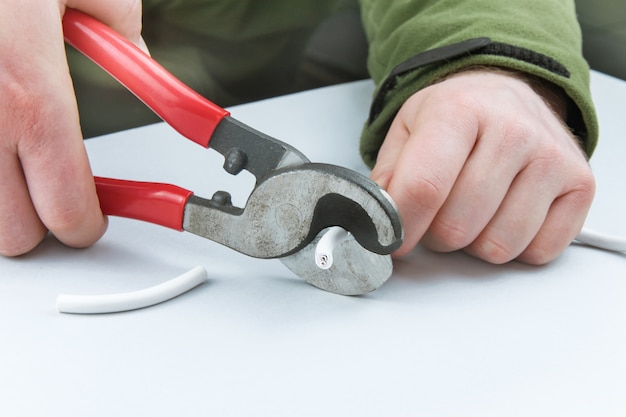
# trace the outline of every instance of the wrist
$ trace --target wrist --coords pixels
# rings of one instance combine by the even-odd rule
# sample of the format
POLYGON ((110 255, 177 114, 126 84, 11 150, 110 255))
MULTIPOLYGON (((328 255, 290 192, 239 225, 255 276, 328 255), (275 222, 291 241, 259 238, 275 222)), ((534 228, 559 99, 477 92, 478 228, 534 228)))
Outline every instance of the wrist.
POLYGON ((468 72, 489 72, 509 76, 524 82, 536 92, 544 101, 548 106, 563 122, 567 122, 568 110, 568 102, 567 97, 561 88, 541 78, 522 72, 506 68, 491 66, 471 66, 447 75, 440 79, 436 80, 436 84, 458 75, 468 72))

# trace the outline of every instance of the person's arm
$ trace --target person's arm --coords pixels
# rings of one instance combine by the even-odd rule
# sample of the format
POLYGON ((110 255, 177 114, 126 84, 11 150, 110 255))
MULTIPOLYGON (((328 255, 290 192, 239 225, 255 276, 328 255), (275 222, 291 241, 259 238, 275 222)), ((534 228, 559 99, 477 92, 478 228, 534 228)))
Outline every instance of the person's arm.
POLYGON ((365 160, 373 167, 372 177, 388 190, 398 205, 406 227, 405 243, 398 253, 407 253, 419 242, 435 250, 446 251, 461 249, 491 262, 499 263, 514 259, 536 264, 551 261, 570 243, 582 226, 594 193, 594 180, 579 141, 590 155, 597 141, 598 127, 589 90, 589 70, 581 54, 581 39, 572 1, 457 1, 452 0, 410 1, 394 7, 372 0, 361 0, 362 13, 370 44, 369 68, 377 86, 374 104, 362 138, 362 152, 365 160))
POLYGON ((77 108, 67 64, 61 22, 66 7, 72 7, 94 16, 112 27, 134 42, 140 45, 141 19, 141 1, 132 0, 90 1, 25 0, 17 2, 3 1, 0 5, 0 179, 0 255, 15 256, 28 252, 40 242, 49 230, 60 240, 70 246, 85 247, 97 240, 106 230, 106 219, 101 213, 89 164, 82 140, 77 108))

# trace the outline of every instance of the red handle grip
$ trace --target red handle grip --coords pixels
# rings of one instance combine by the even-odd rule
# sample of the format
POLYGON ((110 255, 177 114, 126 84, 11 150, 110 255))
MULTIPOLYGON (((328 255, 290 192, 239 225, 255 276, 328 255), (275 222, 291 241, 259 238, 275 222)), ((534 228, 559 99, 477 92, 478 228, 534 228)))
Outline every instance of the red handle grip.
POLYGON ((182 231, 185 206, 188 199, 194 193, 180 187, 168 184, 130 181, 98 177, 94 177, 101 208, 104 214, 141 220, 167 227, 175 230, 182 231))
POLYGON ((68 8, 63 19, 64 36, 67 43, 74 47, 101 67, 141 100, 160 117, 185 137, 207 148, 215 128, 224 117, 228 116, 229 112, 206 99, 184 84, 137 47, 107 26, 85 14, 68 8))

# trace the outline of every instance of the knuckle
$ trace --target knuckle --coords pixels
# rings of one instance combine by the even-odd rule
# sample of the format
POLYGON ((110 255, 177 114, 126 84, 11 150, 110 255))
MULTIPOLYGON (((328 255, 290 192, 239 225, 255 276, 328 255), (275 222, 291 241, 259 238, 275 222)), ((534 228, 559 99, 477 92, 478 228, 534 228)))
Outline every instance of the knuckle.
POLYGON ((518 260, 525 263, 538 266, 547 264, 557 258, 565 249, 570 243, 573 238, 569 237, 569 233, 559 233, 558 237, 553 235, 549 237, 540 235, 531 242, 518 257, 518 260))
POLYGON ((407 208, 417 215, 431 215, 437 211, 442 204, 445 197, 444 184, 437 176, 432 178, 418 177, 407 179, 403 182, 400 192, 404 194, 406 201, 410 201, 412 206, 407 208))
POLYGON ((140 21, 142 12, 142 0, 131 0, 126 2, 127 7, 125 15, 132 21, 140 21))
POLYGON ((75 205, 65 205, 61 207, 56 207, 48 212, 43 219, 44 222, 53 233, 58 234, 65 234, 72 233, 80 229, 83 223, 85 217, 85 213, 82 207, 75 205))
POLYGON ((17 80, 4 80, 3 93, 4 98, 2 101, 3 109, 9 117, 7 118, 23 122, 22 124, 28 126, 32 126, 31 122, 36 122, 37 118, 35 113, 38 106, 36 105, 39 98, 37 93, 37 89, 32 89, 26 84, 17 80))
POLYGON ((484 113, 484 107, 480 99, 470 91, 464 89, 448 90, 446 93, 449 99, 440 103, 442 116, 448 119, 450 114, 455 114, 461 121, 464 118, 471 121, 470 124, 477 124, 476 120, 481 119, 480 115, 484 113))
POLYGON ((561 195, 569 195, 575 203, 584 206, 589 206, 591 203, 595 194, 596 186, 595 178, 591 170, 588 165, 572 164, 568 158, 555 147, 550 147, 543 152, 540 156, 533 160, 530 166, 536 178, 551 178, 555 180, 554 184, 560 184, 560 190, 556 189, 554 191, 561 195))
POLYGON ((386 165, 378 164, 373 169, 370 175, 370 178, 379 185, 382 189, 387 189, 393 175, 393 168, 386 165))
POLYGON ((472 240, 471 230, 466 225, 461 222, 457 221, 437 218, 431 225, 428 231, 427 245, 434 249, 442 251, 452 251, 461 249, 469 245, 472 240))
POLYGON ((47 148, 42 141, 49 137, 48 130, 50 120, 59 120, 59 117, 68 117, 62 113, 61 106, 53 105, 42 106, 41 103, 53 103, 58 104, 58 100, 52 94, 49 88, 14 80, 3 85, 3 92, 2 107, 5 113, 3 120, 11 122, 5 124, 5 133, 15 141, 19 141, 20 147, 25 147, 36 151, 47 148))
POLYGON ((88 247, 97 241, 105 231, 107 226, 107 220, 99 213, 94 213, 86 204, 70 205, 67 204, 62 207, 56 207, 47 211, 42 220, 48 229, 61 241, 67 245, 73 247, 88 247))
POLYGON ((524 251, 518 258, 521 261, 528 264, 537 266, 544 265, 550 262, 556 258, 561 251, 559 248, 543 246, 537 243, 533 243, 527 247, 524 251))
POLYGON ((439 202, 444 194, 444 181, 435 174, 429 177, 423 176, 417 176, 408 179, 405 183, 403 191, 409 195, 414 200, 421 204, 425 204, 436 201, 439 202))
POLYGON ((129 36, 138 38, 141 33, 142 0, 128 0, 124 1, 118 15, 123 23, 123 27, 121 29, 129 36))
POLYGON ((508 243, 501 239, 494 237, 487 236, 479 238, 473 242, 470 246, 473 254, 481 259, 482 259, 493 264, 503 264, 509 262, 517 257, 518 255, 508 243))
POLYGON ((534 146, 538 133, 536 127, 530 123, 519 120, 512 120, 507 122, 500 141, 500 149, 505 155, 512 151, 519 152, 520 150, 527 150, 534 146))
POLYGON ((540 153, 537 154, 534 159, 530 162, 529 167, 537 178, 562 178, 565 182, 568 172, 572 172, 569 168, 568 158, 555 144, 543 147, 540 153))
POLYGON ((47 231, 43 229, 32 231, 30 234, 23 230, 13 234, 11 231, 4 230, 0 235, 0 255, 7 257, 14 257, 26 254, 32 250, 42 241, 45 236, 47 231))
POLYGON ((583 201, 581 202, 584 204, 590 205, 593 198, 595 194, 596 187, 596 183, 594 175, 592 174, 590 170, 586 170, 575 177, 574 182, 572 186, 572 192, 577 194, 578 198, 583 201))

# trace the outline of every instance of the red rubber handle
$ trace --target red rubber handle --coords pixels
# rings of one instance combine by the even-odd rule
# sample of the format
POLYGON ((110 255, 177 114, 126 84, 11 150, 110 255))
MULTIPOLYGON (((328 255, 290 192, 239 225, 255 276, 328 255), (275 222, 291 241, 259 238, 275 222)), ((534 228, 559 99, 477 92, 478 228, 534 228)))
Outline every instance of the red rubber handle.
POLYGON ((141 100, 160 117, 185 137, 207 148, 209 141, 216 127, 223 118, 229 115, 228 111, 209 101, 180 81, 140 49, 107 26, 91 17, 78 11, 68 8, 65 12, 63 23, 65 41, 95 62, 141 100))
POLYGON ((105 214, 145 221, 167 227, 175 230, 182 231, 185 206, 188 199, 193 193, 183 188, 168 184, 131 181, 98 177, 94 177, 102 211, 105 214))

